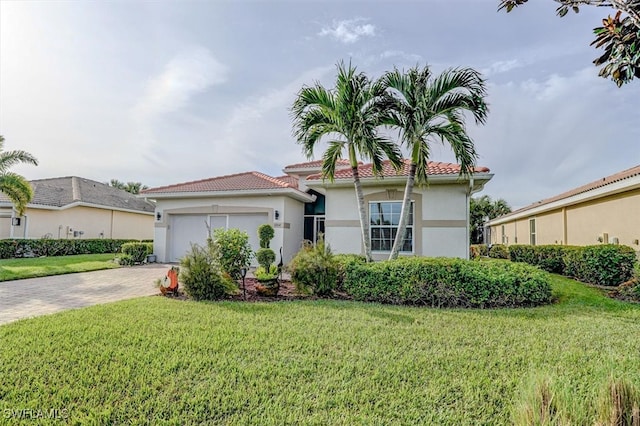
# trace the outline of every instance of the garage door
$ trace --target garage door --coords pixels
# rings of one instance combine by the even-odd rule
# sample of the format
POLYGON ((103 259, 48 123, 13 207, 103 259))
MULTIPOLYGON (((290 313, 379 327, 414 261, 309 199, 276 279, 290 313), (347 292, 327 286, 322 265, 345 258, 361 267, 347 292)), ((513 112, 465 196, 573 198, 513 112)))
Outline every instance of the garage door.
POLYGON ((206 245, 207 231, 205 223, 208 221, 212 230, 219 228, 227 229, 236 228, 247 232, 249 236, 249 241, 254 251, 259 248, 259 240, 257 234, 257 228, 262 224, 267 223, 267 214, 231 214, 227 215, 174 215, 171 222, 171 259, 176 262, 188 252, 193 242, 202 245, 206 245))

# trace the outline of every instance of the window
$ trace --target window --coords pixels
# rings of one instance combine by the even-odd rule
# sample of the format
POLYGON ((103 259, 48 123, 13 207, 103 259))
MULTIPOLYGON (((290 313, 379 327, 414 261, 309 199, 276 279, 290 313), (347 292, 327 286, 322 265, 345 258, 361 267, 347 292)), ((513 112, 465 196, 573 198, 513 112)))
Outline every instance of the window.
POLYGON ((535 219, 530 219, 529 221, 530 235, 530 244, 532 245, 536 245, 536 224, 535 219))
MULTIPOLYGON (((380 251, 387 252, 391 251, 396 236, 402 208, 402 202, 371 202, 369 206, 370 234, 371 238, 372 251, 380 251)), ((400 250, 402 252, 413 252, 413 216, 414 204, 412 201, 404 240, 400 250)))
POLYGON ((507 244, 507 237, 505 233, 505 225, 501 225, 502 242, 503 246, 505 244, 507 244))

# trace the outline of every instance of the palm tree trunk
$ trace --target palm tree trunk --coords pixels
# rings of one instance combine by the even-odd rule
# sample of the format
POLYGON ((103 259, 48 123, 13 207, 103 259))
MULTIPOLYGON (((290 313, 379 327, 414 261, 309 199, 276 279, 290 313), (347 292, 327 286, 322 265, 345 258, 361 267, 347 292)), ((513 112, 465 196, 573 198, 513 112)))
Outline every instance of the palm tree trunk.
MULTIPOLYGON (((389 260, 393 260, 397 258, 401 247, 403 244, 407 226, 411 205, 411 195, 413 190, 417 165, 412 160, 410 167, 405 189, 400 219, 393 247, 389 256, 389 260)), ((415 239, 415 232, 414 237, 415 239)))
POLYGON ((365 256, 368 262, 372 261, 370 234, 369 230, 370 228, 363 194, 362 187, 357 166, 352 168, 353 178, 358 204, 363 246, 364 244, 365 256))

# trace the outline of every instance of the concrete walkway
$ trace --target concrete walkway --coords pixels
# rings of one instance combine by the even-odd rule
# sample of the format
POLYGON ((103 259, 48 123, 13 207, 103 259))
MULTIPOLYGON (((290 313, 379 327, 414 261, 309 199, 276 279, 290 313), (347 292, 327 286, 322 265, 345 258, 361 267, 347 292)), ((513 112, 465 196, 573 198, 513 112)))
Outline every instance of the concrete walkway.
POLYGON ((48 314, 74 308, 78 308, 143 296, 158 294, 159 290, 154 286, 154 281, 165 276, 171 265, 150 264, 147 265, 106 270, 0 282, 0 325, 20 319, 48 314))

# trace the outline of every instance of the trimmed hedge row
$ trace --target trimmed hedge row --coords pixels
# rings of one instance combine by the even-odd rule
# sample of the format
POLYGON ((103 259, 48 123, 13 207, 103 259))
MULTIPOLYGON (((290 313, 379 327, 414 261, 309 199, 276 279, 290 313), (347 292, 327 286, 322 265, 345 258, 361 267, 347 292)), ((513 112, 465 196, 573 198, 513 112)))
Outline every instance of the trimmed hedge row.
POLYGON ((123 244, 131 242, 139 242, 139 240, 123 239, 8 239, 6 240, 0 240, 0 259, 27 257, 56 256, 88 254, 115 253, 119 251, 123 244))
POLYGON ((632 276, 637 257, 635 251, 630 247, 622 245, 609 245, 575 246, 543 245, 539 246, 519 245, 509 246, 509 256, 512 261, 531 264, 547 271, 575 278, 581 281, 594 284, 610 286, 616 286, 629 280, 632 276))
POLYGON ((421 305, 436 307, 454 307, 477 308, 533 306, 549 303, 551 299, 551 288, 548 275, 537 268, 527 265, 499 261, 477 262, 458 259, 432 258, 403 258, 398 260, 364 264, 356 262, 347 263, 343 287, 355 300, 385 303, 421 305))

